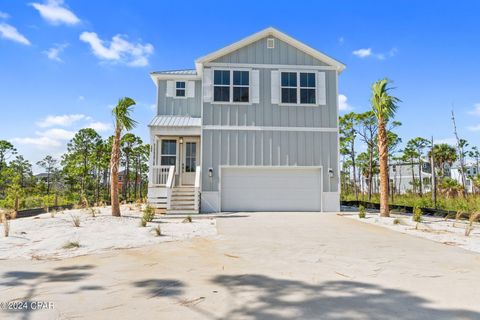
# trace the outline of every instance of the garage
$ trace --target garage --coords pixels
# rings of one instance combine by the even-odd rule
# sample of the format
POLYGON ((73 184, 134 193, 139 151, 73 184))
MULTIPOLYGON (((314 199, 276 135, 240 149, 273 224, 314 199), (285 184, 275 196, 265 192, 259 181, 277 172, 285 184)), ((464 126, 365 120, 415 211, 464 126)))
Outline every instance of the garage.
POLYGON ((322 175, 320 167, 221 167, 221 174, 220 188, 221 192, 221 211, 321 211, 322 185, 322 175))

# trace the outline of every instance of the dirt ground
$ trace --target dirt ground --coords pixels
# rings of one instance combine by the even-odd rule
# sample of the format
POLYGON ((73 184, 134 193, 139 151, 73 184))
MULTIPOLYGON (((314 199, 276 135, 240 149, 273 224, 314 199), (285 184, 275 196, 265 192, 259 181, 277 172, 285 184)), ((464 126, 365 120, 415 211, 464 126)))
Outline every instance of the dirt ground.
POLYGON ((0 260, 0 301, 40 301, 45 310, 1 310, 0 319, 302 319, 480 319, 479 289, 480 285, 480 255, 458 248, 411 236, 332 214, 306 213, 248 213, 216 219, 219 236, 158 244, 144 248, 118 250, 103 254, 84 256, 54 261, 0 260))

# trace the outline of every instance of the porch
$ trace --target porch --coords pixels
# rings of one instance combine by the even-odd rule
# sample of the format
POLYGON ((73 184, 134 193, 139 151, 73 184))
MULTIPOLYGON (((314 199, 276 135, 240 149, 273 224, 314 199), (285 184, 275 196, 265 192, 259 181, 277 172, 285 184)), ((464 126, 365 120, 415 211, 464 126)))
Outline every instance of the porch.
POLYGON ((167 213, 181 213, 188 214, 198 213, 200 209, 200 181, 201 177, 200 154, 200 120, 195 118, 167 116, 157 116, 150 125, 151 139, 148 196, 148 201, 150 205, 167 213))

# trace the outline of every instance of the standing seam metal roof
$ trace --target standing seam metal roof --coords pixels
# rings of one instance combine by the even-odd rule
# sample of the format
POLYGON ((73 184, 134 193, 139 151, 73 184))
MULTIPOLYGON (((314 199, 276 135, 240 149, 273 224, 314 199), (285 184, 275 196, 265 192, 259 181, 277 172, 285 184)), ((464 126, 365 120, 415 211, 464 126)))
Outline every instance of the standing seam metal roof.
POLYGON ((160 116, 157 116, 153 118, 149 125, 150 126, 176 127, 200 127, 201 125, 201 118, 195 118, 184 116, 169 116, 164 115, 160 116))

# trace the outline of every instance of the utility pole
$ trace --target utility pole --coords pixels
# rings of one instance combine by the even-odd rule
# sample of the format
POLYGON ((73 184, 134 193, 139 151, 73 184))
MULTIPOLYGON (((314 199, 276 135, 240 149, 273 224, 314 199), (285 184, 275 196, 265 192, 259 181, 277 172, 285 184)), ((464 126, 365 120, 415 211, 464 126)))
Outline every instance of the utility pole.
POLYGON ((436 190, 437 192, 436 181, 435 163, 434 158, 434 144, 433 135, 431 138, 431 145, 430 158, 431 172, 431 176, 432 196, 432 200, 435 210, 437 207, 437 197, 436 190))

